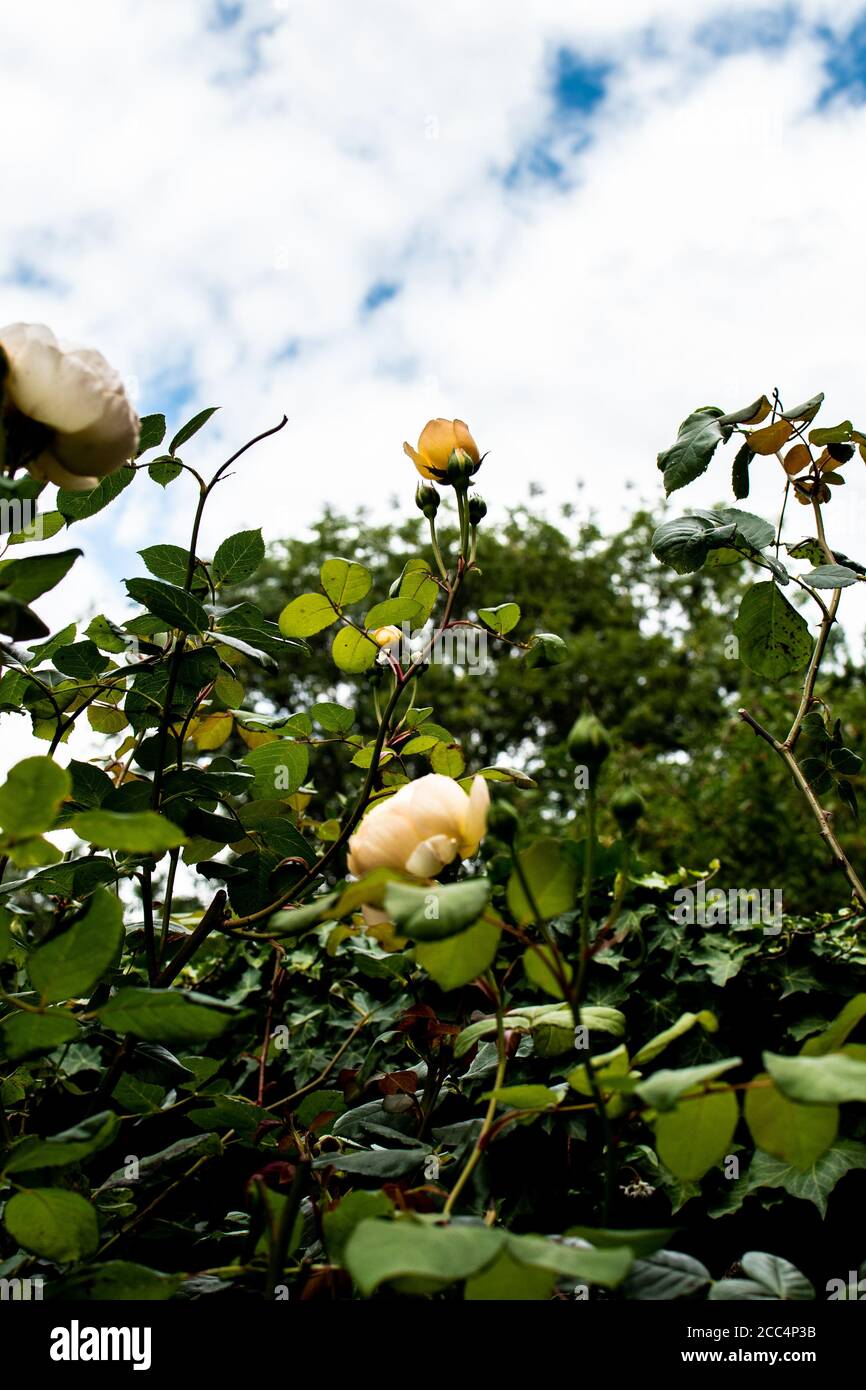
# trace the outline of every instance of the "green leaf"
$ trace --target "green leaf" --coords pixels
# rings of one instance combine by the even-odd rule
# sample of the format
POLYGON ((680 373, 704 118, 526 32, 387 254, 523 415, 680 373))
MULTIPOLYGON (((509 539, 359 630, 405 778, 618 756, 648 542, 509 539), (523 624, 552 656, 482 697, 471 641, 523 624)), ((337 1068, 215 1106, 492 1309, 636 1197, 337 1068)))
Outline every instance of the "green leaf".
POLYGON ((536 1268, 546 1269, 570 1280, 580 1280, 615 1288, 626 1277, 634 1261, 633 1252, 628 1248, 584 1249, 565 1245, 538 1235, 514 1235, 508 1231, 506 1238, 507 1251, 519 1261, 536 1268))
POLYGON ((379 649, 373 641, 363 633, 351 627, 344 627, 335 635, 331 648, 331 656, 338 668, 349 674, 360 674, 375 664, 379 649))
POLYGON ((309 712, 311 716, 326 732, 344 734, 351 728, 355 721, 355 713, 351 709, 332 702, 321 702, 312 706, 309 712))
POLYGON ((129 597, 172 628, 177 628, 185 632, 204 633, 208 628, 208 617, 200 601, 181 587, 155 579, 132 579, 124 581, 129 597))
POLYGON ((253 576, 265 557, 265 548, 260 528, 239 532, 224 540, 217 549, 213 561, 213 576, 219 584, 239 584, 253 576))
MULTIPOLYGON (((745 1097, 744 1115, 757 1147, 803 1171, 811 1167, 836 1140, 840 1115, 838 1105, 801 1105, 788 1100, 773 1084, 748 1090, 745 1097)), ((768 1074, 762 1073, 754 1078, 755 1082, 769 1081, 768 1074)))
POLYGON ((90 639, 84 640, 59 648, 54 655, 54 664, 57 670, 66 675, 78 680, 88 681, 106 669, 109 663, 108 659, 90 639))
POLYGON ((28 958, 28 971, 32 984, 44 1001, 53 1002, 82 997, 89 994, 119 953, 123 937, 123 914, 121 904, 115 895, 99 886, 95 891, 85 914, 79 921, 35 949, 28 958))
POLYGON ((559 1105, 560 1095, 549 1087, 539 1084, 523 1084, 501 1087, 485 1094, 482 1099, 494 1099, 510 1108, 519 1109, 542 1109, 559 1105))
POLYGON ((166 420, 164 414, 151 414, 141 418, 138 450, 136 455, 136 459, 145 452, 160 445, 165 437, 166 429, 166 420))
POLYGON ((97 1011, 101 1020, 117 1032, 131 1034, 147 1041, 167 1043, 172 1042, 194 1043, 207 1041, 220 1035, 232 1020, 233 1009, 217 1000, 193 992, 168 989, 154 989, 127 987, 120 990, 97 1011))
POLYGON ((78 1268, 64 1280, 58 1294, 64 1300, 105 1301, 109 1302, 128 1301, 136 1302, 169 1300, 185 1280, 184 1273, 169 1274, 125 1260, 109 1260, 90 1267, 78 1268))
POLYGON ((588 1241, 595 1247, 599 1249, 628 1247, 636 1256, 648 1256, 661 1249, 677 1233, 673 1228, 655 1229, 648 1228, 626 1229, 612 1229, 581 1226, 573 1226, 566 1230, 565 1235, 588 1241))
POLYGON ((806 1041, 801 1050, 802 1055, 820 1056, 830 1052, 834 1052, 843 1046, 851 1032, 866 1015, 866 993, 859 993, 850 999, 830 1025, 820 1033, 806 1041))
POLYGON ((339 557, 335 557, 326 560, 320 568, 320 580, 324 591, 336 606, 341 608, 359 601, 367 595, 372 585, 372 576, 369 570, 356 562, 339 557))
POLYGON ((659 1158, 675 1176, 688 1181, 697 1181, 729 1153, 739 1115, 736 1096, 728 1090, 709 1090, 696 1097, 683 1101, 677 1108, 657 1115, 654 1127, 659 1158))
POLYGON ((63 489, 58 490, 56 501, 57 508, 71 525, 76 520, 86 519, 98 513, 111 503, 135 479, 136 473, 134 469, 123 467, 107 476, 91 491, 67 491, 63 489))
POLYGON ((2 1170, 4 1174, 27 1172, 79 1163, 110 1144, 119 1129, 120 1119, 111 1111, 103 1111, 85 1119, 78 1125, 45 1139, 27 1137, 14 1146, 3 1163, 2 1170))
POLYGON ((402 934, 421 942, 438 941, 453 936, 476 922, 486 906, 490 895, 491 885, 486 878, 476 878, 445 886, 435 885, 425 887, 393 882, 387 884, 384 895, 384 910, 402 934))
POLYGON ((430 754, 430 765, 435 773, 457 779, 465 771, 465 758, 461 748, 455 743, 447 743, 438 742, 430 754))
POLYGON ((355 1190, 340 1200, 337 1206, 322 1214, 322 1224, 327 1251, 332 1262, 341 1263, 346 1244, 356 1228, 362 1221, 378 1217, 389 1217, 395 1208, 386 1193, 355 1190))
POLYGON ((763 1059, 765 1067, 783 1095, 792 1101, 808 1104, 833 1105, 850 1101, 866 1101, 866 1062, 841 1053, 831 1053, 821 1056, 786 1057, 765 1051, 763 1059))
POLYGON ((51 511, 39 514, 36 528, 27 528, 7 536, 6 541, 7 545, 23 544, 51 539, 64 528, 67 522, 59 511, 51 511), (38 534, 34 534, 34 529, 38 529, 38 534))
POLYGON ((129 852, 161 854, 186 843, 186 838, 180 829, 160 813, 149 811, 118 813, 100 808, 75 814, 71 819, 70 827, 80 838, 100 848, 129 852))
POLYGON ((493 923, 481 920, 465 930, 443 940, 420 942, 414 948, 415 960, 423 967, 441 989, 446 991, 459 988, 477 978, 494 963, 502 929, 493 923))
POLYGON ((0 788, 0 822, 7 835, 20 839, 41 833, 51 828, 55 821, 61 804, 71 791, 71 780, 68 773, 47 756, 35 756, 24 760, 11 768, 6 781, 0 788))
POLYGON ((558 665, 565 661, 568 653, 566 643, 556 634, 545 632, 535 633, 530 639, 525 659, 527 666, 534 669, 547 669, 558 665))
POLYGON ((694 412, 681 424, 675 444, 658 455, 657 465, 664 475, 665 490, 668 495, 688 484, 705 472, 719 443, 730 436, 732 425, 721 425, 722 411, 715 407, 704 407, 694 412))
POLYGON ((243 765, 250 767, 255 775, 252 791, 254 798, 263 800, 269 798, 285 799, 294 795, 304 781, 309 767, 309 748, 305 745, 283 739, 257 747, 244 756, 243 765))
POLYGON ((815 1300, 815 1290, 809 1281, 792 1263, 776 1255, 752 1251, 743 1255, 741 1262, 742 1268, 748 1277, 766 1288, 775 1300, 815 1300))
POLYGON ((511 631, 520 621, 521 611, 516 603, 510 602, 498 606, 478 609, 478 617, 486 626, 499 635, 504 635, 511 631))
POLYGON ((324 595, 313 593, 306 593, 292 600, 282 611, 279 618, 279 630, 285 638, 304 638, 315 634, 331 625, 337 620, 339 615, 330 600, 324 595))
POLYGON ((770 681, 778 681, 803 669, 810 659, 813 643, 806 621, 790 604, 771 580, 752 586, 743 597, 733 630, 740 642, 740 658, 748 668, 770 681))
POLYGON ((714 1013, 708 1010, 703 1010, 698 1013, 686 1012, 679 1017, 675 1023, 656 1035, 640 1048, 632 1059, 632 1065, 638 1066, 652 1060, 658 1055, 672 1042, 685 1034, 698 1024, 707 1032, 714 1033, 718 1031, 718 1021, 714 1013))
POLYGON ((77 1193, 57 1188, 45 1188, 16 1193, 6 1205, 4 1219, 7 1232, 17 1244, 31 1253, 59 1263, 66 1263, 87 1257, 95 1251, 100 1239, 95 1209, 77 1193))
MULTIPOLYGON (((542 945, 534 948, 527 948, 522 957, 523 969, 528 981, 555 998, 564 999, 562 987, 554 971, 552 954, 548 946, 542 945)), ((572 967, 564 961, 565 977, 570 980, 572 975, 572 967)))
POLYGON ((181 461, 175 461, 170 456, 166 455, 150 463, 148 467, 148 474, 150 478, 164 489, 170 483, 178 477, 183 470, 181 461))
POLYGON ((361 1222, 348 1240, 344 1252, 344 1261, 354 1281, 364 1296, 368 1297, 383 1283, 409 1279, 423 1281, 424 1287, 434 1289, 474 1275, 495 1259, 505 1242, 505 1233, 482 1226, 463 1226, 433 1227, 403 1217, 397 1220, 369 1219, 361 1222))
POLYGON ((29 641, 47 636, 49 629, 28 606, 0 591, 0 632, 5 633, 14 641, 29 641))
POLYGON ((851 1171, 866 1169, 866 1146, 851 1140, 843 1140, 828 1150, 806 1170, 802 1171, 791 1164, 757 1149, 747 1171, 729 1189, 725 1199, 711 1214, 719 1215, 738 1210, 747 1195, 764 1188, 781 1188, 793 1197, 812 1202, 822 1217, 826 1216, 829 1196, 841 1178, 851 1171))
POLYGON ((816 446, 821 447, 833 443, 843 443, 850 440, 853 428, 852 422, 848 419, 833 427, 816 428, 809 432, 809 442, 816 446))
POLYGON ((0 1024, 0 1036, 2 1040, 2 1050, 6 1057, 12 1060, 52 1051, 57 1047, 69 1042, 78 1034, 79 1026, 73 1015, 65 1010, 59 1009, 37 1014, 26 1012, 15 1012, 6 1016, 0 1024))
POLYGON ((84 553, 78 548, 53 553, 0 562, 0 588, 11 597, 26 605, 54 587, 63 579, 77 559, 84 553))
POLYGON ((667 1111, 675 1107, 680 1098, 689 1093, 696 1091, 698 1087, 713 1080, 724 1072, 742 1063, 742 1058, 732 1057, 706 1064, 678 1069, 661 1069, 646 1080, 636 1084, 634 1089, 645 1104, 659 1110, 667 1111))
POLYGON ((846 566, 838 564, 822 564, 803 576, 803 580, 814 588, 821 589, 840 589, 858 582, 858 576, 854 571, 846 566))
POLYGON ((407 570, 401 579, 399 586, 399 596, 415 601, 418 606, 418 613, 415 621, 420 625, 426 622, 441 592, 438 584, 425 564, 420 562, 423 567, 407 570))
POLYGON ((711 1283, 711 1275, 702 1263, 687 1253, 671 1250, 661 1250, 637 1261, 623 1288, 625 1298, 642 1301, 667 1301, 690 1298, 711 1283))
POLYGON ((400 626, 404 623, 411 623, 419 618, 421 610, 419 604, 413 599, 405 597, 395 597, 383 601, 373 606, 367 613, 364 620, 364 626, 369 632, 388 625, 400 626))
POLYGON ((701 516, 690 515, 674 519, 659 526, 653 534, 651 545, 653 553, 659 562, 673 569, 679 574, 691 573, 700 570, 712 550, 730 546, 736 535, 736 524, 732 522, 715 524, 701 516))
POLYGON ((519 862, 533 902, 526 896, 520 876, 515 871, 509 880, 507 894, 508 905, 518 924, 524 926, 535 921, 535 907, 544 919, 553 918, 572 909, 576 903, 578 888, 578 864, 563 842, 555 839, 540 839, 519 854, 519 862))
POLYGON ((198 432, 220 407, 205 408, 193 417, 176 433, 169 446, 169 454, 174 455, 178 449, 198 432))
POLYGON ((791 410, 783 412, 782 418, 795 422, 810 422, 818 412, 824 399, 824 393, 820 392, 802 404, 791 410))
POLYGON ((170 544, 158 544, 144 549, 138 552, 151 574, 175 586, 183 587, 186 583, 187 573, 189 565, 189 551, 179 546, 170 544))
POLYGON ((522 1301, 549 1301, 560 1276, 555 1272, 523 1263, 515 1259, 506 1248, 486 1269, 467 1279, 464 1291, 464 1301, 522 1301))

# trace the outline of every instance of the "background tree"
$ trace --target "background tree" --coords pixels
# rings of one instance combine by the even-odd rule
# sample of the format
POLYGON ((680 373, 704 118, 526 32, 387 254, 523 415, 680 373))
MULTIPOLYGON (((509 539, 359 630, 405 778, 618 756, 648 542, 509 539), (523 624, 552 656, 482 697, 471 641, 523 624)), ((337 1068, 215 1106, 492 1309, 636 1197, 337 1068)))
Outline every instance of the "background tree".
MULTIPOLYGON (((847 901, 843 883, 838 882, 809 817, 770 754, 735 717, 742 702, 768 722, 782 723, 795 695, 795 680, 770 688, 730 654, 730 636, 741 593, 744 561, 680 577, 646 559, 655 520, 640 510, 620 533, 605 538, 593 520, 577 520, 566 505, 557 524, 518 506, 502 524, 483 523, 483 586, 520 604, 522 619, 512 636, 523 639, 537 630, 557 632, 568 644, 565 662, 547 670, 532 669, 505 645, 490 641, 486 653, 491 668, 483 679, 466 668, 433 665, 424 680, 425 698, 436 707, 435 718, 461 734, 470 767, 502 762, 523 769, 537 781, 538 791, 513 793, 522 817, 539 822, 552 814, 570 814, 577 802, 565 740, 578 711, 592 709, 616 737, 609 775, 611 782, 634 781, 647 794, 652 810, 643 833, 643 849, 667 868, 702 868, 719 859, 718 886, 783 888, 788 911, 828 910, 847 901)), ((413 556, 428 554, 429 544, 424 519, 379 524, 327 510, 306 538, 274 543, 249 595, 274 620, 292 594, 316 585, 319 567, 328 555, 343 554, 366 564, 381 587, 413 556)), ((249 670, 261 698, 278 711, 295 712, 341 692, 325 647, 319 642, 306 660, 276 674, 249 670)), ((855 747, 866 725, 866 706, 860 677, 840 632, 831 644, 824 693, 855 747)), ((345 754, 321 748, 316 761, 316 790, 324 805, 337 807, 345 754)), ((833 817, 847 848, 856 857, 864 841, 849 809, 837 803, 833 817)), ((470 575, 462 598, 464 614, 473 612, 473 589, 481 593, 482 577, 470 575)), ((364 735, 373 733, 369 712, 362 707, 358 726, 364 735)))

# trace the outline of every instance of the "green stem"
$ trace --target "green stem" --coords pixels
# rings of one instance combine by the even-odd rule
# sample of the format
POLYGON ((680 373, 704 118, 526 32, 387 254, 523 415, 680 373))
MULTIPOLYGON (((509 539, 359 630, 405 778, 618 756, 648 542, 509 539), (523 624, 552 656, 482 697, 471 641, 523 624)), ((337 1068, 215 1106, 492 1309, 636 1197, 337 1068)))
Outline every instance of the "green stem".
MULTIPOLYGON (((444 1216, 450 1216, 457 1201, 482 1156, 487 1137, 492 1127, 498 1102, 494 1094, 490 1100, 472 1152, 449 1195, 443 1211, 444 1216)), ((494 1093, 502 1087, 504 1080, 507 1062, 502 1003, 497 990, 497 1007, 496 1011, 498 1063, 493 1088, 494 1093)))

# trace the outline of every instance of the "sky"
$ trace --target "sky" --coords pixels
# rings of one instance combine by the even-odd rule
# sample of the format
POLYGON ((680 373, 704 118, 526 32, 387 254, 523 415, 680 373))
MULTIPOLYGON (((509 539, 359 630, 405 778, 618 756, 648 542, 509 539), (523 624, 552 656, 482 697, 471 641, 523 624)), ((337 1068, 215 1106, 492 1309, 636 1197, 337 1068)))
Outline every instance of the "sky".
MULTIPOLYGON (((641 500, 666 517, 728 496, 728 458, 721 454, 707 478, 665 504, 655 458, 693 407, 714 403, 730 411, 777 387, 790 405, 824 389, 826 424, 850 417, 866 429, 861 337, 865 314, 863 161, 866 138, 866 4, 839 0, 766 5, 714 0, 532 0, 316 0, 183 0, 145 5, 139 0, 33 0, 4 8, 0 63, 0 187, 0 322, 45 321, 62 337, 99 348, 122 373, 141 413, 164 410, 173 429, 204 405, 222 408, 184 456, 206 473, 248 438, 288 415, 287 429, 246 457, 209 505, 200 550, 207 555, 228 532, 263 523, 266 539, 301 532, 328 503, 382 513, 396 494, 410 509, 417 475, 401 450, 431 416, 463 417, 488 457, 476 481, 493 513, 526 499, 532 480, 546 489, 533 506, 571 502, 614 526, 641 500)), ((135 552, 159 541, 185 541, 194 499, 186 479, 163 491, 142 477, 106 514, 45 545, 86 550, 61 589, 35 604, 49 623, 68 612, 127 615, 117 577, 145 571, 135 552)), ((862 559, 863 478, 852 462, 849 488, 829 510, 830 543, 862 559)), ((757 460, 749 508, 776 516, 778 465, 757 460)))

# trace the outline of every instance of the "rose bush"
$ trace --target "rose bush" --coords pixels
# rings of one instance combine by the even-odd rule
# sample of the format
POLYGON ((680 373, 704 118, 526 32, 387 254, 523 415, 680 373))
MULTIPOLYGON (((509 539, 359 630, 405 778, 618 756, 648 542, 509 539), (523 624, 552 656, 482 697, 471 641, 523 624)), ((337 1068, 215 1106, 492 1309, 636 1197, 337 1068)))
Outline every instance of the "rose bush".
MULTIPOLYGON (((69 441, 93 429, 104 480, 82 492, 60 487, 45 537, 85 523, 129 487, 194 488, 189 544, 149 544, 125 590, 138 611, 121 622, 105 613, 50 633, 30 606, 65 577, 80 548, 0 561, 3 714, 28 720, 47 751, 15 766, 0 791, 0 1184, 3 1277, 39 1275, 57 1298, 362 1297, 501 1299, 808 1298, 863 1258, 855 1211, 866 1165, 860 1105, 866 1100, 864 903, 857 868, 840 847, 822 797, 833 793, 850 805, 860 762, 816 688, 839 596, 866 568, 829 548, 822 509, 835 486, 820 448, 841 465, 862 441, 849 423, 801 439, 816 411, 773 412, 807 450, 784 473, 812 509, 817 535, 786 553, 814 567, 802 576, 778 559, 782 540, 760 519, 733 507, 665 523, 654 538, 658 559, 687 574, 720 549, 772 576, 740 610, 741 657, 765 672, 803 671, 803 686, 786 740, 742 716, 788 767, 841 871, 839 897, 819 920, 691 917, 678 900, 712 892, 713 864, 662 873, 642 855, 643 795, 611 778, 610 737, 592 711, 572 710, 573 804, 529 835, 510 797, 534 792, 525 769, 474 760, 472 731, 449 729, 424 700, 427 671, 468 631, 505 652, 536 683, 569 654, 557 634, 533 629, 509 594, 487 594, 477 560, 486 508, 467 493, 481 456, 462 422, 429 422, 411 456, 425 477, 453 484, 454 525, 445 526, 438 492, 424 485, 416 499, 429 531, 430 553, 412 555, 378 596, 363 553, 327 556, 305 592, 288 596, 276 624, 237 589, 254 578, 266 552, 259 530, 236 532, 203 554, 199 527, 208 499, 261 434, 238 449, 206 480, 183 456, 213 411, 202 411, 169 438, 161 415, 135 426, 92 354, 61 356, 50 335, 7 337, 5 498, 41 504, 45 484, 18 471, 84 463, 69 441), (313 642, 327 644, 333 671, 317 697, 291 709, 261 698, 258 672, 306 661, 313 642), (821 615, 814 643, 775 591, 794 580, 821 615), (323 796, 315 772, 321 756, 341 759, 337 791, 323 796), (409 623, 418 640, 405 663, 393 635, 409 623), (69 744, 86 722, 100 749, 69 744), (598 808, 609 803, 612 835, 599 834, 598 808), (363 733, 355 712, 361 700, 371 707, 363 733)), ((766 414, 763 400, 744 412, 696 411, 661 462, 672 491, 739 428, 750 453, 734 472, 739 500, 766 414)))

